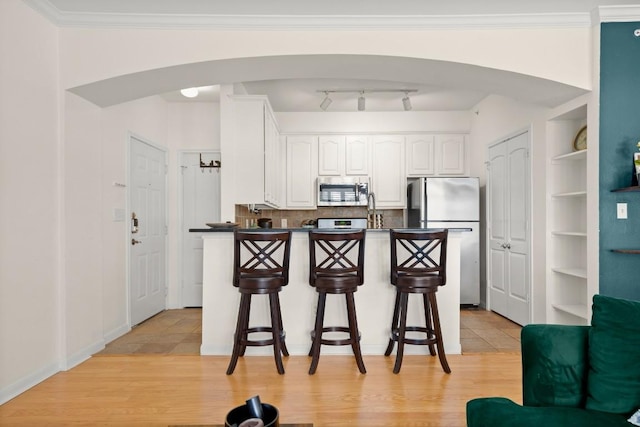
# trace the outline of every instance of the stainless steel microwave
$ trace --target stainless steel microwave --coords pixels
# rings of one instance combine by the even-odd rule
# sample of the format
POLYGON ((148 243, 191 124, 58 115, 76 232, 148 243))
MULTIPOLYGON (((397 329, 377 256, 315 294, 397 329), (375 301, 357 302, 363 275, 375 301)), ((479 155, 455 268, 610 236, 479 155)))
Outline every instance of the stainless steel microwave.
POLYGON ((365 176, 352 176, 350 177, 319 177, 317 181, 317 193, 318 197, 317 206, 367 206, 370 183, 369 177, 365 176))

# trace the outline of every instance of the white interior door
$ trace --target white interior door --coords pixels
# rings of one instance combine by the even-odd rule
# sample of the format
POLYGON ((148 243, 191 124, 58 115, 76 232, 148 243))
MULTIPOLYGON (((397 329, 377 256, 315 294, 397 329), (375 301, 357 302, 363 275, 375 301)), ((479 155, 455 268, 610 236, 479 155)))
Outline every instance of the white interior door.
POLYGON ((529 323, 530 313, 530 240, 529 233, 530 215, 529 140, 529 132, 521 134, 490 147, 488 153, 487 190, 488 246, 488 284, 490 309, 522 325, 529 323))
POLYGON ((132 226, 130 256, 130 306, 131 324, 136 325, 165 309, 166 291, 166 179, 165 152, 135 137, 130 137, 130 188, 129 192, 131 212, 137 219, 137 232, 132 226))
MULTIPOLYGON (((188 232, 192 228, 206 228, 206 223, 220 222, 220 168, 200 168, 200 153, 183 153, 181 162, 182 198, 182 303, 183 307, 202 307, 203 251, 202 233, 188 232)), ((202 152, 203 162, 207 164, 211 161, 220 161, 220 152, 202 152)))

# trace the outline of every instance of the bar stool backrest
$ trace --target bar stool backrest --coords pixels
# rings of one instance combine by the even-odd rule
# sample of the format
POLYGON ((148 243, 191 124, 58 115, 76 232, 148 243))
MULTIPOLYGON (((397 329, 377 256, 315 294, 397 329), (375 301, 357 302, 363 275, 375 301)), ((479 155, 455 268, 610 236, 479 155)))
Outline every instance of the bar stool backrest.
POLYGON ((234 230, 234 260, 233 285, 239 287, 241 281, 245 280, 255 285, 261 283, 260 279, 264 279, 265 283, 277 280, 281 286, 287 286, 289 279, 289 266, 291 239, 291 231, 248 231, 234 230))
POLYGON ((364 283, 364 264, 365 230, 356 231, 332 230, 326 230, 320 231, 310 230, 309 236, 310 269, 309 282, 313 287, 319 277, 350 277, 356 280, 358 286, 364 283))
POLYGON ((391 229, 390 233, 391 255, 391 269, 390 280, 393 285, 397 285, 398 278, 403 276, 408 277, 435 276, 439 279, 437 284, 441 286, 446 284, 446 261, 448 230, 444 229, 409 229, 397 230, 391 229))

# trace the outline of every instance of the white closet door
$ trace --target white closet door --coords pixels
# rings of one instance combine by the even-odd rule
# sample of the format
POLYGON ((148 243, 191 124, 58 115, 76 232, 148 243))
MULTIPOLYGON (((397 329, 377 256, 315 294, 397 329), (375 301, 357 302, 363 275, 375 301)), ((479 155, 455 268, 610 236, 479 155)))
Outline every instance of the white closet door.
MULTIPOLYGON (((192 228, 207 228, 206 223, 213 223, 220 222, 220 173, 218 168, 200 168, 199 153, 183 153, 181 165, 182 189, 182 269, 182 306, 187 307, 202 307, 203 246, 202 233, 188 232, 192 228)), ((202 152, 203 158, 207 164, 212 160, 220 160, 220 153, 208 152, 202 152)))
POLYGON ((521 134, 490 147, 488 153, 487 190, 488 246, 488 293, 490 309, 522 325, 529 323, 530 315, 530 215, 529 132, 521 134))

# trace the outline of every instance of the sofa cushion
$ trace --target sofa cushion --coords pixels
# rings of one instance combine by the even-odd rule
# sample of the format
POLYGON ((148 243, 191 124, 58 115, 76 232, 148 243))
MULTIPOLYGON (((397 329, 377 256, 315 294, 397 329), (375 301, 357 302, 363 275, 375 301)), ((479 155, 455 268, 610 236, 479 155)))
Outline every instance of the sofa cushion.
POLYGON ((529 407, 519 405, 509 399, 497 397, 493 398, 479 398, 467 402, 466 411, 467 427, 567 427, 571 426, 588 427, 631 427, 624 415, 592 411, 579 408, 557 407, 529 407))
POLYGON ((523 401, 525 406, 559 406, 584 408, 587 392, 588 352, 589 326, 544 325, 530 324, 522 328, 521 337, 523 372, 523 401))
POLYGON ((593 307, 592 324, 589 335, 589 368, 587 384, 587 395, 586 408, 594 410, 620 414, 630 414, 640 408, 640 302, 595 295, 593 299, 593 307))

